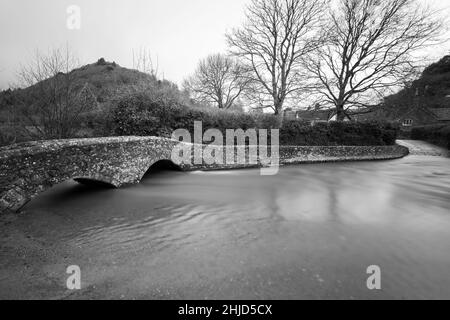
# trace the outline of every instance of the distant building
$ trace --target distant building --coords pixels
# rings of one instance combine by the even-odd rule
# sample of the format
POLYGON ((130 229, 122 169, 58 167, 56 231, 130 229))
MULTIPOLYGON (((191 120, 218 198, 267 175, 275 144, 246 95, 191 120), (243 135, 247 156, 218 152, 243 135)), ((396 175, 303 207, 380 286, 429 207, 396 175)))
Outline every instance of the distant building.
MULTIPOLYGON (((411 127, 416 126, 427 125, 441 123, 450 123, 450 108, 429 108, 421 106, 414 106, 407 108, 389 108, 381 106, 371 111, 363 112, 359 114, 352 115, 351 118, 356 121, 372 121, 377 120, 397 122, 400 123, 403 128, 408 131, 411 127)), ((312 124, 322 122, 336 121, 335 111, 333 109, 319 110, 293 110, 289 108, 284 111, 284 119, 310 121, 312 124)))
POLYGON ((293 110, 289 108, 284 111, 284 118, 287 119, 309 121, 314 124, 320 122, 328 122, 334 120, 335 115, 335 111, 331 109, 319 110, 293 110))
MULTIPOLYGON (((426 125, 442 123, 450 123, 450 107, 446 108, 430 108, 423 106, 412 105, 405 108, 380 106, 371 111, 364 112, 362 109, 360 114, 351 115, 352 120, 359 121, 372 121, 376 120, 398 122, 405 130, 409 130, 411 127, 416 126, 426 125)), ((322 122, 336 121, 336 115, 334 109, 318 110, 293 110, 289 108, 284 111, 284 117, 285 119, 310 121, 312 124, 322 122)))
POLYGON ((450 108, 429 108, 422 106, 412 106, 408 108, 397 108, 380 106, 380 107, 372 112, 365 113, 353 116, 353 119, 358 121, 379 120, 391 121, 400 123, 404 130, 409 130, 411 127, 416 126, 428 125, 442 123, 450 123, 450 108))
POLYGON ((287 108, 286 110, 285 108, 283 115, 285 119, 288 119, 293 120, 298 119, 298 111, 296 111, 291 108, 287 108))

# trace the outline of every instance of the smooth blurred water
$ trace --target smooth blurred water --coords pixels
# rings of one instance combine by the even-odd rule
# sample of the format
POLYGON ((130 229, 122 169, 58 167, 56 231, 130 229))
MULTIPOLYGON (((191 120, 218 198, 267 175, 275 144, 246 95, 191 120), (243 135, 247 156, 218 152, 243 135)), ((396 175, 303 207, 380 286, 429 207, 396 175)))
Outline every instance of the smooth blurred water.
POLYGON ((320 164, 284 167, 277 176, 262 177, 259 170, 249 170, 197 173, 164 172, 148 176, 140 185, 117 190, 88 189, 73 183, 66 183, 41 196, 27 206, 27 213, 14 222, 15 227, 58 252, 64 252, 64 262, 59 263, 58 258, 42 263, 42 269, 53 276, 65 263, 80 265, 85 289, 79 293, 79 297, 106 298, 256 299, 351 298, 450 298, 450 158, 411 156, 399 161, 320 164), (382 270, 382 291, 368 291, 366 268, 377 264, 382 270))

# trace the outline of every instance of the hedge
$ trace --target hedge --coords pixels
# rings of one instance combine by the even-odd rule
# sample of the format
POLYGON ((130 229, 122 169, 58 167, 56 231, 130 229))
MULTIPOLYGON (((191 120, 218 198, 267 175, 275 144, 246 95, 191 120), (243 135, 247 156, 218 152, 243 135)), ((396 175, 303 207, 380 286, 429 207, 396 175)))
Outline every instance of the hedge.
POLYGON ((313 125, 309 121, 293 120, 286 120, 276 116, 267 114, 253 114, 212 109, 194 108, 176 104, 167 104, 162 101, 156 101, 147 95, 140 93, 126 97, 120 101, 114 110, 112 117, 114 134, 121 135, 154 136, 171 137, 173 131, 177 129, 186 129, 193 133, 194 121, 202 121, 204 131, 214 128, 221 130, 225 135, 226 129, 268 129, 280 129, 280 145, 317 146, 332 146, 336 145, 367 146, 394 145, 397 137, 398 126, 390 123, 372 122, 326 122, 313 125))
POLYGON ((440 124, 436 125, 433 125, 414 127, 411 133, 411 138, 415 140, 424 140, 441 146, 450 149, 450 124, 440 124))
POLYGON ((297 120, 289 120, 283 122, 280 132, 280 144, 285 145, 295 145, 326 146, 340 145, 363 146, 370 146, 391 145, 395 144, 398 131, 398 126, 390 123, 372 122, 332 122, 318 123, 312 126, 310 122, 306 122, 297 120))

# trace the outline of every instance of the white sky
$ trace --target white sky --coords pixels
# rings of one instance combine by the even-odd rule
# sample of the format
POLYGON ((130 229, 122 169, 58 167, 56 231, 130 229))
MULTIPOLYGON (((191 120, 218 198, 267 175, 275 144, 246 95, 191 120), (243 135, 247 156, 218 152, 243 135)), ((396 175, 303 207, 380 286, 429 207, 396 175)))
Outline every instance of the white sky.
MULTIPOLYGON (((226 50, 225 32, 240 25, 244 17, 244 7, 251 0, 0 0, 0 89, 6 89, 10 83, 14 83, 16 73, 20 66, 31 58, 36 49, 46 51, 51 48, 69 46, 80 59, 83 64, 92 63, 101 57, 127 67, 132 67, 132 48, 146 47, 152 52, 154 59, 158 58, 159 71, 164 74, 165 78, 179 83, 195 69, 198 60, 209 54, 226 50), (81 30, 69 30, 66 26, 67 15, 66 10, 69 5, 78 5, 81 9, 81 30)), ((437 59, 450 52, 450 44, 434 50, 429 54, 437 59)), ((418 0, 431 3, 439 8, 450 7, 450 0, 418 0)))

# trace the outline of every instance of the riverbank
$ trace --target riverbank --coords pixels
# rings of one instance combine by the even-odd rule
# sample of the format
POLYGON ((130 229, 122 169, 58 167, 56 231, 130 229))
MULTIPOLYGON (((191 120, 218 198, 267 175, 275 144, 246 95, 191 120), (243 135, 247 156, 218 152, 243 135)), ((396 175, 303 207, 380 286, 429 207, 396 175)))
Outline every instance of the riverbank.
POLYGON ((418 140, 400 140, 396 142, 398 144, 407 148, 408 148, 411 155, 426 156, 441 156, 446 157, 450 156, 450 151, 444 148, 424 141, 418 140))

